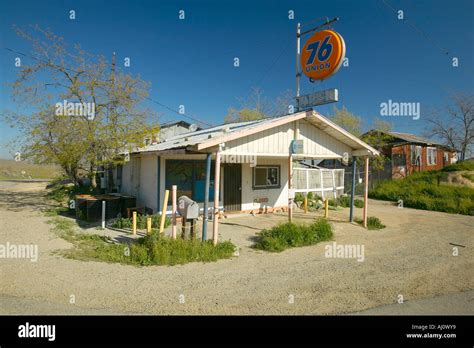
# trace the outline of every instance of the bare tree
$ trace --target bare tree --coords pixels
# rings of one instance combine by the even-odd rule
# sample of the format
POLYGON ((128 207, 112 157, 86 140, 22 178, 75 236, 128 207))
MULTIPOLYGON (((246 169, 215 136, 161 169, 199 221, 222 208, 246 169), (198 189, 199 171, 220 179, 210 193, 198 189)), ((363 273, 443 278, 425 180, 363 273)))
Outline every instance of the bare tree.
POLYGON ((13 100, 19 104, 29 106, 25 112, 3 113, 9 124, 21 131, 22 154, 40 163, 54 163, 60 165, 69 177, 76 181, 78 168, 85 170, 91 178, 93 186, 95 186, 95 175, 99 166, 112 163, 121 151, 131 144, 142 144, 145 135, 154 132, 156 127, 149 125, 151 111, 142 107, 143 100, 148 96, 149 84, 139 77, 135 77, 108 63, 104 56, 89 54, 78 45, 70 48, 62 38, 35 25, 31 30, 16 28, 16 33, 32 45, 31 64, 22 63, 17 80, 11 84, 13 100), (92 112, 86 116, 83 111, 87 106, 92 112), (65 105, 62 111, 61 104, 65 105))
POLYGON ((225 123, 248 121, 258 120, 264 118, 282 116, 290 113, 290 105, 294 105, 294 100, 293 93, 289 90, 282 93, 274 100, 270 100, 264 96, 264 93, 262 89, 258 87, 253 87, 247 98, 239 98, 238 100, 240 105, 239 109, 234 107, 229 108, 228 113, 225 117, 225 123))
POLYGON ((426 129, 426 135, 430 137, 437 137, 446 145, 458 151, 460 160, 463 160, 472 153, 472 146, 474 142, 474 95, 470 95, 459 93, 451 96, 451 103, 447 105, 443 111, 434 113, 426 119, 427 124, 426 129))

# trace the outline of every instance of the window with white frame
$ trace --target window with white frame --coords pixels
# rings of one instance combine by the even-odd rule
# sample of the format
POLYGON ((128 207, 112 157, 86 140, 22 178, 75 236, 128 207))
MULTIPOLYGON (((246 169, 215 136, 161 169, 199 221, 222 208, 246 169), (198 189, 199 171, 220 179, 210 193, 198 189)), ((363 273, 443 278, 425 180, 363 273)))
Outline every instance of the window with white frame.
POLYGON ((411 164, 414 165, 421 165, 421 146, 413 145, 410 146, 411 158, 411 164))
POLYGON ((427 165, 436 165, 437 149, 436 147, 427 147, 427 165))
POLYGON ((269 166, 257 166, 253 168, 253 189, 276 188, 280 188, 280 166, 267 165, 269 166))

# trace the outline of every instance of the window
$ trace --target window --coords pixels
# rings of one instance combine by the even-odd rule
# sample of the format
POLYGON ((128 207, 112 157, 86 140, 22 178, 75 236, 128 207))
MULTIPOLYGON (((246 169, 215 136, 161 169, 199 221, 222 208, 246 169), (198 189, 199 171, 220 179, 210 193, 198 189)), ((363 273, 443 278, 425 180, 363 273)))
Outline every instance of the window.
MULTIPOLYGON (((203 202, 205 194, 205 162, 197 160, 166 160, 165 183, 166 189, 171 190, 172 185, 177 185, 177 196, 185 195, 198 202, 203 202)), ((209 195, 209 199, 213 201, 214 193, 214 189, 213 185, 214 177, 214 162, 211 162, 211 170, 209 195)))
POLYGON ((436 165, 437 149, 434 147, 427 147, 427 165, 436 165))
POLYGON ((421 146, 410 145, 411 160, 411 164, 414 165, 421 165, 421 146))
POLYGON ((392 165, 393 167, 404 166, 406 165, 406 155, 402 153, 403 154, 392 154, 392 165))
POLYGON ((280 188, 280 166, 257 166, 253 168, 253 189, 276 188, 280 188))

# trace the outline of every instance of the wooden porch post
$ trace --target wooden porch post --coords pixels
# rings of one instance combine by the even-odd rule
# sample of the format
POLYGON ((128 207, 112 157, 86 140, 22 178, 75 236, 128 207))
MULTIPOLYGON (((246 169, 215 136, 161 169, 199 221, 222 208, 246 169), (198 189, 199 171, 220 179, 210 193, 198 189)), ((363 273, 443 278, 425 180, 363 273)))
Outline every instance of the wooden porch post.
POLYGON ((367 227, 367 220, 368 200, 368 191, 369 171, 369 158, 367 155, 364 159, 365 174, 364 187, 364 199, 363 220, 363 225, 366 229, 367 227))
POLYGON ((357 165, 356 158, 354 155, 352 158, 353 161, 352 166, 352 177, 351 196, 350 214, 350 218, 349 221, 352 222, 353 222, 354 201, 355 194, 356 178, 356 171, 357 165))
MULTIPOLYGON (((288 216, 290 224, 292 222, 293 214, 293 207, 294 197, 290 198, 290 192, 292 196, 293 196, 292 190, 293 188, 293 151, 292 144, 291 142, 288 160, 288 216)), ((294 123, 293 138, 294 141, 299 139, 300 130, 299 129, 299 122, 297 119, 294 123)))
POLYGON ((218 241, 218 229, 219 207, 219 199, 220 177, 220 158, 221 154, 219 149, 216 153, 215 166, 214 189, 214 205, 213 228, 213 244, 216 245, 218 241))
POLYGON ((292 190, 292 186, 293 168, 293 161, 292 154, 290 154, 288 158, 288 218, 290 223, 292 222, 293 208, 293 198, 290 198, 290 194, 292 190))
POLYGON ((208 216, 209 194, 210 183, 211 161, 211 153, 208 153, 206 157, 206 164, 205 185, 204 205, 203 208, 203 218, 202 237, 202 241, 203 241, 207 240, 207 236, 208 216))
POLYGON ((172 238, 176 240, 177 234, 176 216, 177 206, 177 185, 173 185, 172 188, 172 238))

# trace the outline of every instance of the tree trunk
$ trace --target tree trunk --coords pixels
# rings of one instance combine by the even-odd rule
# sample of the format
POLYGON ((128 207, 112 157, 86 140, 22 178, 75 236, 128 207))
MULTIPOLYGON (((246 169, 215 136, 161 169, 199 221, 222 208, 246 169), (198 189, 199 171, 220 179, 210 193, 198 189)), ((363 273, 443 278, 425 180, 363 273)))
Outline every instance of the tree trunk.
POLYGON ((74 168, 76 167, 69 165, 69 166, 67 165, 62 167, 68 178, 76 185, 78 184, 77 175, 77 168, 74 168))
POLYGON ((90 169, 89 177, 91 182, 91 186, 93 190, 94 189, 97 187, 96 173, 96 169, 94 164, 91 164, 90 169))

